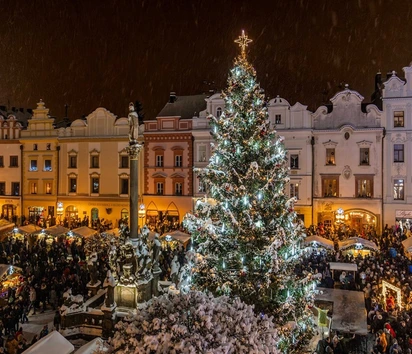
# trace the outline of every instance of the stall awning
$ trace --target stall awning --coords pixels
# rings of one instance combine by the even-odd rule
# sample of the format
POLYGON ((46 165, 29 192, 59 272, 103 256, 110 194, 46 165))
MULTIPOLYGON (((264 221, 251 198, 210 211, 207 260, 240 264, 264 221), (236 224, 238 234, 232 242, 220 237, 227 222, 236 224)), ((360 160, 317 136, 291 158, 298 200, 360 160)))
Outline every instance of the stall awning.
POLYGON ((404 248, 407 252, 412 252, 412 237, 407 238, 406 240, 402 241, 402 244, 404 248))
POLYGON ((334 249, 334 244, 331 240, 315 235, 312 236, 306 237, 304 241, 305 244, 317 247, 317 245, 321 246, 328 249, 334 249))
POLYGON ((10 275, 16 272, 18 273, 22 273, 22 269, 18 267, 16 267, 12 265, 4 264, 0 264, 0 278, 1 278, 5 275, 10 275))
POLYGON ((7 231, 8 231, 14 228, 14 223, 12 223, 4 219, 0 219, 0 232, 7 231))
POLYGON ((365 248, 370 249, 368 250, 378 251, 378 247, 377 246, 374 242, 358 237, 352 237, 342 241, 338 242, 339 246, 339 250, 344 250, 353 247, 359 246, 360 249, 365 248))
POLYGON ((330 270, 338 270, 351 271, 355 271, 356 273, 357 269, 358 271, 357 264, 353 263, 347 263, 335 262, 331 262, 329 263, 330 267, 330 270))
POLYGON ((180 231, 179 230, 175 230, 177 231, 167 232, 160 236, 161 239, 165 239, 167 241, 168 238, 170 237, 170 238, 179 242, 185 245, 190 241, 191 237, 191 235, 180 231))
POLYGON ((74 346, 64 337, 57 331, 53 331, 38 341, 33 345, 23 352, 23 354, 45 354, 43 353, 52 354, 71 354, 74 350, 74 346))
POLYGON ((78 349, 75 353, 76 354, 92 354, 96 352, 98 350, 100 350, 104 352, 107 352, 107 348, 103 346, 104 341, 100 338, 96 338, 91 341, 87 343, 78 349))
POLYGON ((72 230, 73 234, 83 237, 87 238, 91 236, 92 236, 97 233, 97 231, 93 229, 86 226, 83 226, 72 230))
POLYGON ((58 236, 63 235, 70 231, 71 230, 60 225, 57 225, 55 226, 50 227, 45 230, 47 234, 48 234, 54 237, 58 236))
POLYGON ((18 232, 23 234, 26 233, 30 234, 32 233, 39 232, 43 229, 42 228, 36 225, 32 224, 27 224, 29 225, 26 225, 18 227, 18 232))

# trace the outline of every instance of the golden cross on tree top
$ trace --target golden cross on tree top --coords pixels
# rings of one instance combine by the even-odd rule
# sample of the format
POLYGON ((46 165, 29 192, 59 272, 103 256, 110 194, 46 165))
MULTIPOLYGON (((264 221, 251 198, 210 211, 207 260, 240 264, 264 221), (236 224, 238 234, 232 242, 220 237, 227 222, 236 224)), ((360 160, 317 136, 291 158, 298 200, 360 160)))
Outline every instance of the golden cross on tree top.
POLYGON ((242 58, 243 56, 244 58, 246 54, 245 50, 248 45, 248 44, 252 42, 253 41, 246 36, 248 35, 245 35, 245 31, 243 30, 242 29, 242 34, 237 40, 233 41, 238 44, 241 49, 242 58))

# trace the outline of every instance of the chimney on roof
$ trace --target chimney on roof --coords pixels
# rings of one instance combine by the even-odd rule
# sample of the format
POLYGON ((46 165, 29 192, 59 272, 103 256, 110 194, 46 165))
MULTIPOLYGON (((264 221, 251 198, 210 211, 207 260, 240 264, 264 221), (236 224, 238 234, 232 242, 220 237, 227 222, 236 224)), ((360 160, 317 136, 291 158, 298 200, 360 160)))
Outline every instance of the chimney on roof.
POLYGON ((176 93, 174 92, 170 92, 169 103, 174 103, 177 99, 176 93))

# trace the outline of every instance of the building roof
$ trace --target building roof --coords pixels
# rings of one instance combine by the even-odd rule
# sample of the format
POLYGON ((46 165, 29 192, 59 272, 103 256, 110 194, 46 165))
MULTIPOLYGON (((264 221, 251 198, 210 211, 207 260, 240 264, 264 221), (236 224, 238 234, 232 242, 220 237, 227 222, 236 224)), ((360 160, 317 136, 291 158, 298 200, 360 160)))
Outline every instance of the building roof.
POLYGON ((27 127, 28 123, 28 119, 30 119, 31 118, 33 114, 33 110, 31 109, 18 108, 12 107, 11 111, 7 109, 6 106, 0 106, 0 115, 7 119, 10 116, 15 116, 17 121, 24 127, 27 127))
POLYGON ((162 117, 174 116, 180 117, 183 119, 188 119, 192 118, 197 115, 202 111, 206 109, 206 103, 205 99, 209 96, 202 94, 201 95, 181 96, 175 96, 175 98, 170 100, 162 109, 157 116, 162 117))

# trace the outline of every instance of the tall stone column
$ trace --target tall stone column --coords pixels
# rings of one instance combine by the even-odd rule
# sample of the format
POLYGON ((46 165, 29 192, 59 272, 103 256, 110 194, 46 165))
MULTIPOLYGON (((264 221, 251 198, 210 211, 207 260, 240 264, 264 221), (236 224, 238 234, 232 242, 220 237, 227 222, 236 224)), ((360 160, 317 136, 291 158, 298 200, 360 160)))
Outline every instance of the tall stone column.
POLYGON ((143 146, 139 144, 134 144, 129 146, 128 150, 130 162, 130 190, 129 194, 130 198, 130 213, 129 217, 130 223, 130 238, 137 241, 138 237, 138 224, 139 220, 138 215, 139 201, 138 197, 139 193, 138 184, 138 160, 140 152, 143 146))

